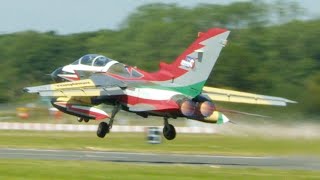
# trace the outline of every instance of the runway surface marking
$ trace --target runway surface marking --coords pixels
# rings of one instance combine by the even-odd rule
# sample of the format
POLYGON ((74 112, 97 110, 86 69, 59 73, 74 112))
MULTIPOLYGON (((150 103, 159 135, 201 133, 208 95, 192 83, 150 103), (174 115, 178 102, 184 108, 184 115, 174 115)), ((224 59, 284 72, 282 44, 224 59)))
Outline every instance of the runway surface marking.
POLYGON ((227 166, 240 167, 270 167, 274 168, 297 169, 320 170, 320 159, 312 157, 292 157, 294 156, 287 157, 265 156, 256 157, 254 156, 229 156, 199 155, 177 154, 167 154, 145 153, 123 152, 114 152, 92 151, 62 150, 23 149, 5 148, 0 148, 0 159, 25 159, 48 160, 79 160, 102 161, 119 162, 142 163, 176 164, 205 165, 209 165, 215 167, 227 166))

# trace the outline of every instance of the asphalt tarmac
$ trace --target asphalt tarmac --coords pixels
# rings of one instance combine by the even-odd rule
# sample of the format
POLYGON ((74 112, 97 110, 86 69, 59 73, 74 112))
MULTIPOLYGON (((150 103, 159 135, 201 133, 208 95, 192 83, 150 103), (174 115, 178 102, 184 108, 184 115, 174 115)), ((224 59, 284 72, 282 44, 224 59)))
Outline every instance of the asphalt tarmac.
POLYGON ((316 170, 320 170, 320 159, 311 157, 273 157, 263 156, 259 157, 241 156, 225 156, 203 155, 192 155, 170 154, 137 153, 123 152, 114 152, 92 151, 59 150, 26 149, 20 149, 2 148, 0 151, 0 159, 25 159, 48 160, 72 160, 97 161, 116 162, 139 163, 175 164, 204 165, 221 166, 244 167, 267 167, 279 169, 297 169, 316 170))

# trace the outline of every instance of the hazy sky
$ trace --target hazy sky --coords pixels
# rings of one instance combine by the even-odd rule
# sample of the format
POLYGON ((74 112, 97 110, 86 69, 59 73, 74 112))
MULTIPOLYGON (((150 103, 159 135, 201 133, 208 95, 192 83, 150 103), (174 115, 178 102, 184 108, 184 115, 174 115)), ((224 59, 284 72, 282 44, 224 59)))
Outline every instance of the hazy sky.
MULTIPOLYGON (((52 30, 56 31, 60 34, 64 34, 98 30, 101 29, 116 29, 120 23, 124 21, 128 15, 134 11, 139 6, 144 4, 157 2, 170 3, 177 3, 183 6, 193 6, 200 2, 205 3, 214 3, 225 4, 236 1, 246 1, 244 0, 0 0, 0 34, 4 33, 8 33, 26 30, 35 30, 43 32, 52 30)), ((309 14, 319 16, 320 1, 316 0, 300 0, 301 6, 306 8, 309 14)))

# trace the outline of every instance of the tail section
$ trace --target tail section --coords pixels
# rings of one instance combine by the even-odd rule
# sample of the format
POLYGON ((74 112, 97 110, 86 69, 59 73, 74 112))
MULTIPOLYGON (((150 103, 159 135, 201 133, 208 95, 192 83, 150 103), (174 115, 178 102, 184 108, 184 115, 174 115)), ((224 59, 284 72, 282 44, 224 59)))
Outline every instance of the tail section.
POLYGON ((214 28, 207 31, 208 32, 199 33, 197 39, 171 64, 160 63, 160 70, 157 74, 157 83, 160 83, 165 86, 178 89, 183 89, 184 93, 192 97, 194 97, 200 93, 212 70, 222 49, 226 44, 228 35, 231 32, 225 29, 214 28))

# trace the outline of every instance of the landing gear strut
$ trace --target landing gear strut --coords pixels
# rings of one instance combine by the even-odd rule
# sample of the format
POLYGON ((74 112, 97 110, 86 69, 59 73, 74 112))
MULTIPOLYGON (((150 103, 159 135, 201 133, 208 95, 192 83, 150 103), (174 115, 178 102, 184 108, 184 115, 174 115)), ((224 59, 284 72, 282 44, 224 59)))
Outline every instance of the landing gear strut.
POLYGON ((120 108, 121 107, 119 103, 117 103, 114 107, 112 111, 112 114, 110 118, 109 124, 106 122, 101 122, 98 127, 97 132, 97 136, 101 138, 104 138, 107 133, 109 133, 112 127, 114 120, 115 115, 119 112, 120 108))
POLYGON ((168 117, 164 117, 164 124, 163 133, 164 137, 168 140, 172 140, 176 137, 176 133, 175 129, 173 125, 168 123, 168 117))

